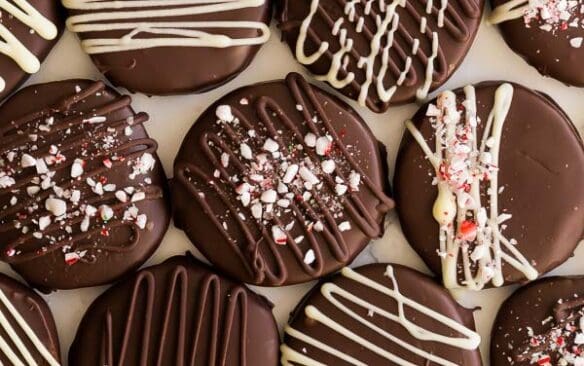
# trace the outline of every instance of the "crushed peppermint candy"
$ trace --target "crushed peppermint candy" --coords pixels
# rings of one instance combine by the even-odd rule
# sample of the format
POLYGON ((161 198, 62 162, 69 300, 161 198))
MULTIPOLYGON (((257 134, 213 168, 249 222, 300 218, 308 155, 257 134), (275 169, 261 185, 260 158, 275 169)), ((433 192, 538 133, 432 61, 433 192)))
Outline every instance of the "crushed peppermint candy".
MULTIPOLYGON (((575 28, 584 29, 584 0, 528 0, 523 16, 525 26, 529 28, 536 26, 541 30, 547 32, 557 35, 569 29, 575 28)), ((575 48, 581 48, 583 41, 582 37, 569 38, 570 45, 575 48)))
POLYGON ((314 250, 310 249, 305 253, 304 259, 304 263, 309 265, 313 263, 316 259, 314 250))
POLYGON ((528 327, 526 328, 528 339, 524 344, 515 348, 513 354, 513 361, 520 362, 529 362, 534 365, 549 366, 561 365, 570 366, 580 366, 584 365, 584 331, 581 326, 584 318, 584 300, 576 297, 567 301, 559 300, 554 311, 556 314, 555 318, 550 316, 550 321, 555 321, 546 333, 539 334, 535 334, 532 328, 528 327))
MULTIPOLYGON (((208 145, 216 154, 215 167, 207 182, 191 180, 195 185, 207 184, 212 187, 220 182, 231 188, 231 193, 240 204, 235 214, 243 221, 247 218, 252 219, 264 226, 271 235, 274 242, 279 245, 295 244, 301 246, 307 245, 306 232, 320 233, 326 230, 344 232, 353 229, 346 216, 344 201, 338 196, 359 190, 362 184, 361 175, 344 154, 348 153, 353 156, 351 145, 337 150, 332 136, 326 133, 318 134, 310 131, 297 140, 279 130, 276 135, 268 134, 266 130, 251 130, 234 116, 235 111, 231 106, 221 105, 216 108, 217 125, 220 130, 217 135, 224 138, 228 129, 230 138, 224 140, 229 146, 227 151, 223 145, 209 140, 208 145), (334 223, 324 216, 325 208, 334 218, 334 223), (300 222, 301 218, 307 227, 294 226, 294 222, 300 222), (318 216, 312 218, 308 212, 318 216), (291 217, 292 221, 283 221, 291 217), (221 175, 214 172, 221 171, 221 175)), ((306 264, 314 263, 316 254, 313 250, 305 249, 306 264)), ((231 228, 222 224, 231 213, 227 212, 221 218, 221 229, 227 231, 231 228)), ((201 192, 200 197, 206 199, 207 195, 201 192)))
MULTIPOLYGON (((110 236, 111 222, 119 213, 125 225, 134 225, 140 229, 146 229, 148 217, 130 202, 148 199, 148 187, 153 181, 147 176, 155 166, 155 157, 148 151, 141 153, 137 145, 128 150, 128 143, 132 130, 130 126, 138 122, 134 116, 127 119, 127 125, 121 125, 105 116, 89 114, 73 107, 71 109, 58 111, 53 115, 38 120, 34 118, 15 127, 18 145, 0 155, 0 188, 7 188, 17 184, 19 189, 8 193, 5 197, 15 214, 9 214, 5 220, 9 220, 16 231, 10 234, 9 241, 20 235, 30 235, 24 249, 11 249, 4 254, 13 257, 30 253, 29 247, 34 249, 39 256, 50 252, 50 245, 62 245, 65 263, 74 265, 86 255, 87 251, 75 251, 75 245, 80 233, 98 233, 104 236, 110 236), (133 183, 127 187, 118 189, 112 178, 123 178, 124 171, 133 183), (58 166, 66 162, 71 164, 62 169, 58 166), (62 129, 63 121, 70 125, 62 129), (126 154, 133 154, 129 160, 126 154)), ((99 238, 92 237, 96 248, 99 248, 99 238)))
POLYGON ((222 105, 217 107, 216 111, 216 115, 219 120, 227 122, 233 122, 235 118, 232 113, 231 107, 227 105, 222 105))

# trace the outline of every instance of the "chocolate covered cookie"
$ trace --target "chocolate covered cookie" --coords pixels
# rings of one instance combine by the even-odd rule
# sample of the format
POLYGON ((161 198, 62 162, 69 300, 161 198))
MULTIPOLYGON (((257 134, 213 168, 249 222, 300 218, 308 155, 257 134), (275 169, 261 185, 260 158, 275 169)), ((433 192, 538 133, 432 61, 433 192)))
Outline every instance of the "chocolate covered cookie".
POLYGON ((428 93, 445 83, 461 63, 474 39, 480 23, 484 4, 484 0, 405 1, 336 0, 280 0, 280 26, 285 40, 290 46, 297 60, 311 71, 318 80, 325 81, 345 95, 376 112, 385 112, 391 105, 407 103, 419 99, 425 99, 428 93))
POLYGON ((76 288, 108 283, 139 267, 158 246, 166 230, 170 216, 168 206, 164 199, 166 178, 156 155, 157 143, 149 138, 143 126, 148 117, 145 113, 135 113, 130 106, 131 97, 120 95, 100 82, 84 80, 69 80, 27 87, 17 93, 0 108, 0 259, 10 264, 29 283, 43 290, 76 288))
POLYGON ((59 1, 51 0, 0 0, 0 36, 2 43, 0 50, 0 101, 7 97, 31 75, 39 71, 42 63, 58 40, 64 27, 64 19, 59 1))
POLYGON ((538 281, 521 288, 510 297, 502 306, 497 316, 493 329, 491 345, 491 365, 496 366, 529 366, 533 365, 550 366, 554 365, 577 366, 584 364, 584 277, 550 277, 538 281))
POLYGON ((152 95, 169 95, 210 90, 227 82, 239 74, 250 64, 262 44, 266 43, 270 36, 269 24, 271 17, 271 0, 138 0, 63 0, 64 6, 69 9, 68 28, 79 35, 84 50, 89 54, 100 71, 113 83, 134 92, 141 92, 152 95))
POLYGON ((0 365, 24 365, 57 366, 61 365, 58 335, 51 311, 45 301, 31 289, 0 273, 0 365))
POLYGON ((473 290, 532 280, 556 267, 571 256, 584 233, 584 185, 576 183, 584 180, 584 145, 569 118, 550 98, 519 85, 499 82, 487 82, 478 85, 441 93, 436 100, 422 107, 407 125, 407 130, 398 154, 394 181, 398 210, 404 233, 411 244, 435 273, 442 273, 444 283, 447 288, 465 287, 473 290))
POLYGON ((132 277, 109 289, 93 302, 81 322, 69 353, 69 364, 91 366, 114 365, 179 365, 274 366, 278 365, 278 353, 279 337, 277 326, 271 311, 272 304, 243 286, 222 278, 191 256, 176 256, 159 265, 143 269, 132 277))
POLYGON ((491 0, 493 11, 489 17, 489 22, 499 25, 504 39, 509 46, 513 50, 545 76, 553 77, 567 84, 578 86, 584 86, 584 42, 584 0, 491 0))
POLYGON ((283 285, 307 281, 337 270, 352 260, 372 239, 382 235, 385 213, 392 208, 393 202, 385 193, 388 188, 385 150, 359 116, 347 105, 335 97, 311 85, 298 74, 290 73, 285 80, 257 84, 239 89, 222 98, 203 113, 187 135, 175 161, 172 191, 175 224, 184 231, 201 252, 215 265, 228 274, 245 282, 269 286, 283 285))
POLYGON ((468 366, 482 365, 478 347, 481 339, 474 329, 473 312, 458 305, 451 295, 431 278, 406 267, 390 264, 371 264, 356 269, 344 268, 341 273, 318 285, 304 298, 292 314, 289 324, 285 329, 284 343, 281 347, 282 365, 462 365, 468 366))

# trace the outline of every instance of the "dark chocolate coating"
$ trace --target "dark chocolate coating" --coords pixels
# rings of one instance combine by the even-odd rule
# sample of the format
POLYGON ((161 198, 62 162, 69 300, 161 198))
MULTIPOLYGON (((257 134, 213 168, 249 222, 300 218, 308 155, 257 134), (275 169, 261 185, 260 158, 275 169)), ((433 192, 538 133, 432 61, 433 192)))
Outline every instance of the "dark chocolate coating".
MULTIPOLYGON (((558 323, 553 314, 560 300, 566 305, 577 296, 580 303, 584 295, 584 276, 574 277, 550 277, 539 280, 519 289, 504 302, 499 311, 493 329, 491 343, 491 365, 496 366, 510 365, 519 366, 529 366, 534 364, 530 360, 520 361, 516 359, 520 349, 525 349, 530 340, 529 329, 533 329, 533 335, 543 335, 550 331, 558 323)), ((557 364, 557 354, 550 349, 546 349, 546 353, 552 357, 552 364, 557 364)))
MULTIPOLYGON (((250 64, 262 45, 245 45, 229 47, 157 47, 127 51, 96 54, 90 55, 97 68, 115 85, 125 88, 132 92, 140 92, 149 95, 171 95, 204 92, 218 87, 228 82, 246 69, 250 64)), ((176 17, 135 19, 136 22, 192 22, 215 21, 244 21, 270 23, 272 15, 271 0, 266 0, 265 5, 209 14, 204 14, 176 17)), ((255 37, 259 34, 256 29, 210 29, 202 28, 201 31, 220 33, 236 38, 255 37)), ((79 37, 83 40, 102 38, 119 38, 126 34, 127 30, 110 30, 112 31, 79 33, 79 37)), ((103 10, 69 10, 69 15, 82 14, 89 14, 103 10)), ((153 36, 148 34, 135 36, 139 38, 148 38, 153 36)), ((136 12, 145 8, 131 8, 136 12)))
MULTIPOLYGON (((420 366, 436 364, 399 346, 382 335, 354 319, 335 306, 323 296, 321 290, 323 283, 316 286, 299 304, 292 314, 288 326, 348 355, 367 365, 399 365, 376 353, 372 350, 359 344, 351 339, 356 337, 344 335, 305 315, 306 306, 313 306, 326 316, 350 331, 392 354, 420 366)), ((400 293, 416 302, 433 310, 474 331, 475 327, 473 311, 460 306, 445 289, 440 286, 435 280, 419 272, 404 266, 392 264, 400 293)), ((369 313, 369 309, 365 308, 336 295, 335 299, 366 321, 406 343, 431 354, 445 359, 458 365, 473 366, 482 364, 479 349, 467 350, 436 342, 417 339, 402 325, 379 314, 369 313)), ((398 306, 396 301, 385 294, 338 274, 323 282, 333 284, 363 300, 392 314, 398 315, 398 306)), ((338 358, 285 333, 284 345, 323 364, 339 366, 354 365, 338 358)), ((460 334, 435 320, 405 305, 405 315, 408 320, 418 326, 448 337, 460 337, 460 334)), ((377 263, 363 266, 354 271, 387 288, 394 289, 391 280, 386 274, 388 264, 377 263)))
MULTIPOLYGON (((432 32, 437 32, 440 45, 435 65, 430 91, 434 90, 447 81, 461 63, 471 46, 480 25, 485 0, 449 0, 443 28, 437 26, 437 15, 440 5, 440 1, 434 1, 433 16, 426 15, 426 1, 415 1, 405 1, 405 7, 397 6, 400 26, 395 34, 394 43, 389 53, 390 67, 384 78, 384 84, 387 89, 396 84, 406 63, 406 57, 412 57, 412 66, 403 83, 388 102, 381 100, 374 82, 370 88, 366 104, 368 108, 377 113, 383 113, 392 105, 397 105, 413 102, 416 98, 416 93, 425 82, 427 61, 432 53, 432 32), (420 20, 423 15, 427 17, 427 29, 425 34, 420 33, 420 20), (413 57, 411 51, 414 37, 420 40, 418 52, 413 57)), ((342 16, 344 20, 342 27, 348 30, 347 36, 354 43, 346 70, 339 73, 341 80, 350 72, 355 74, 354 81, 339 91, 350 98, 358 100, 362 85, 366 80, 366 68, 358 68, 358 63, 361 57, 368 57, 371 51, 371 40, 377 29, 375 25, 376 14, 385 17, 379 10, 378 1, 372 2, 375 13, 366 16, 365 30, 359 34, 356 30, 357 21, 351 23, 343 11, 349 0, 320 0, 320 10, 313 18, 305 46, 306 55, 310 55, 317 51, 323 42, 329 42, 329 51, 318 61, 306 67, 312 74, 326 75, 330 67, 333 54, 339 50, 340 46, 338 37, 332 35, 331 30, 336 20, 342 16)), ((280 0, 279 20, 284 39, 295 55, 296 47, 301 24, 309 13, 313 0, 280 0)), ((375 59, 374 74, 377 75, 381 67, 383 51, 375 59)), ((358 7, 357 16, 363 16, 364 7, 366 2, 362 1, 358 7)), ((381 40, 382 50, 388 42, 385 35, 381 40)), ((385 2, 386 6, 392 2, 385 2)))
MULTIPOLYGON (((584 71, 581 66, 584 61, 584 47, 576 48, 572 47, 569 41, 573 38, 584 37, 584 29, 579 25, 575 27, 570 26, 563 29, 559 29, 555 32, 543 30, 539 28, 543 23, 536 20, 529 22, 529 27, 526 26, 524 19, 520 18, 511 20, 497 24, 507 45, 529 64, 537 69, 542 75, 552 77, 567 84, 580 87, 584 87, 584 71)), ((508 0, 490 0, 493 8, 508 2, 508 0)), ((580 5, 576 6, 576 13, 581 16, 579 8, 583 4, 580 0, 580 5)))
POLYGON ((130 105, 131 98, 119 94, 102 83, 86 80, 69 80, 27 87, 15 95, 0 108, 0 149, 5 166, 3 170, 11 171, 16 182, 14 186, 0 190, 0 226, 2 233, 0 258, 9 263, 30 284, 42 290, 80 288, 108 283, 136 269, 148 259, 160 243, 170 221, 170 210, 165 200, 166 180, 162 167, 156 156, 157 143, 149 138, 142 124, 149 118, 145 113, 135 114, 130 105), (81 192, 78 206, 67 198, 67 219, 60 222, 45 209, 45 200, 50 196, 56 196, 56 191, 43 189, 31 196, 27 191, 32 179, 43 175, 35 173, 35 167, 23 169, 21 165, 21 154, 26 153, 38 158, 51 156, 48 151, 53 143, 67 159, 63 163, 48 166, 48 170, 57 172, 51 181, 65 190, 76 189, 81 192), (114 192, 106 191, 100 196, 87 183, 87 177, 97 182, 116 185, 116 192, 130 186, 145 193, 145 199, 134 203, 129 200, 133 195, 128 193, 128 202, 124 203, 114 197, 114 192), (81 221, 84 216, 81 208, 86 202, 97 208, 106 203, 114 210, 114 217, 108 221, 99 219, 100 213, 91 219, 88 230, 82 232, 81 221), (136 166, 136 161, 149 152, 155 160, 153 170, 129 178, 136 166), (144 229, 139 228, 134 220, 123 219, 126 210, 134 204, 148 218, 144 229), (39 229, 35 221, 46 214, 52 218, 52 223, 43 231, 46 235, 39 239, 33 236, 39 229), (85 160, 84 173, 78 178, 72 178, 71 168, 77 158, 85 160), (87 251, 83 257, 71 263, 66 262, 65 253, 87 251), (95 115, 106 117, 106 121, 95 123, 82 121, 95 115), (38 127, 52 117, 54 121, 49 130, 44 132, 38 127), (13 163, 6 160, 9 151, 18 151, 13 163), (15 224, 30 227, 25 236, 15 224), (31 132, 39 136, 35 143, 28 137, 31 132), (106 158, 113 165, 109 168, 105 165, 106 158), (126 135, 126 128, 131 128, 131 135, 126 135), (37 207, 27 214, 29 206, 37 207), (14 196, 17 204, 10 204, 14 196), (71 226, 71 232, 67 232, 67 226, 71 226))
POLYGON ((274 366, 278 364, 278 353, 279 337, 277 326, 271 311, 272 305, 264 298, 252 292, 244 286, 222 278, 191 255, 170 258, 161 264, 141 270, 135 275, 111 288, 95 300, 86 313, 79 327, 69 353, 69 364, 93 366, 112 365, 183 365, 274 366))
MULTIPOLYGON (((347 105, 335 97, 311 85, 298 74, 292 73, 285 80, 252 85, 235 91, 222 98, 203 113, 187 135, 175 161, 175 172, 172 188, 174 222, 212 263, 231 276, 243 281, 260 285, 275 286, 304 282, 335 271, 348 263, 374 238, 382 235, 384 214, 393 207, 393 201, 383 193, 388 189, 385 152, 362 119, 347 105), (351 171, 360 171, 362 184, 358 190, 336 199, 334 175, 320 175, 323 188, 312 192, 312 200, 302 200, 303 188, 296 192, 288 210, 276 218, 282 227, 294 224, 285 243, 278 244, 273 240, 270 225, 258 225, 248 207, 244 207, 232 193, 235 187, 222 176, 214 179, 215 172, 223 171, 220 161, 221 149, 209 147, 226 145, 233 151, 239 151, 240 147, 236 140, 240 138, 252 145, 253 155, 258 156, 265 138, 274 138, 292 154, 288 163, 299 163, 308 157, 318 166, 325 157, 316 156, 313 148, 308 148, 304 142, 305 135, 311 131, 318 135, 331 134, 334 149, 329 157, 336 161, 336 175, 347 177, 351 171), (219 105, 230 105, 234 115, 240 118, 242 127, 234 127, 236 141, 231 138, 232 133, 217 122, 216 110, 219 105), (310 248, 315 252, 315 262, 306 264, 302 259, 310 248), (351 224, 351 230, 341 231, 336 225, 345 220, 351 224), (310 224, 320 220, 324 225, 324 231, 313 230, 310 224), (247 138, 247 130, 256 130, 256 138, 247 138), (226 200, 218 194, 218 189, 226 193, 226 200), (295 243, 294 238, 305 237, 300 243, 295 243), (318 118, 318 125, 312 122, 313 118, 318 118), (239 220, 241 212, 246 220, 239 220), (304 150, 298 150, 297 145, 302 145, 304 150), (273 131, 280 131, 275 138, 273 131), (246 105, 240 103, 244 98, 246 105)), ((232 162, 224 173, 228 178, 234 175, 247 179, 246 174, 242 174, 239 166, 232 162)), ((268 178, 275 188, 282 175, 268 178)), ((282 161, 274 158, 275 170, 282 167, 282 161)))
MULTIPOLYGON (((60 363, 60 350, 57 329, 51 312, 46 302, 37 294, 29 288, 7 276, 0 274, 0 289, 8 299, 50 354, 60 363)), ((50 364, 46 360, 38 351, 24 331, 18 324, 5 306, 0 302, 0 310, 6 317, 18 336, 23 342, 25 346, 39 366, 46 366, 50 364)), ((0 326, 0 336, 7 342, 10 349, 12 349, 20 360, 24 360, 22 355, 10 338, 4 327, 0 326)), ((0 352, 0 362, 4 365, 13 365, 3 352, 0 352)))
MULTIPOLYGON (((575 183, 584 180, 584 144, 567 115, 548 97, 513 83, 514 93, 509 113, 503 128, 500 154, 499 187, 505 187, 499 195, 499 211, 513 215, 502 233, 508 238, 515 238, 518 243, 516 247, 532 264, 540 274, 548 272, 570 258, 584 234, 584 185, 575 183)), ((437 195, 437 188, 431 184, 435 173, 419 145, 406 130, 397 158, 394 182, 398 212, 406 238, 434 273, 441 273, 441 261, 436 251, 439 247, 439 225, 432 216, 432 208, 437 195)), ((478 128, 478 137, 480 141, 487 118, 493 106, 494 94, 501 82, 487 82, 476 85, 477 114, 482 121, 478 128)), ((424 105, 412 119, 430 146, 435 146, 434 133, 426 113, 428 105, 424 105)), ((525 281, 525 276, 503 261, 503 276, 506 284, 525 281)), ((456 93, 461 103, 464 98, 464 92, 459 88, 456 93)), ((483 196, 483 205, 487 204, 487 198, 483 196)))
MULTIPOLYGON (((31 29, 6 11, 2 10, 3 15, 0 19, 0 23, 10 31, 33 54, 38 58, 41 63, 42 63, 59 39, 64 28, 64 12, 59 1, 53 0, 28 0, 29 3, 47 19, 53 23, 59 29, 59 34, 54 40, 47 40, 35 33, 31 33, 31 29)), ((0 75, 4 80, 6 84, 5 89, 0 92, 0 101, 4 100, 8 96, 30 77, 11 57, 0 53, 0 75)))

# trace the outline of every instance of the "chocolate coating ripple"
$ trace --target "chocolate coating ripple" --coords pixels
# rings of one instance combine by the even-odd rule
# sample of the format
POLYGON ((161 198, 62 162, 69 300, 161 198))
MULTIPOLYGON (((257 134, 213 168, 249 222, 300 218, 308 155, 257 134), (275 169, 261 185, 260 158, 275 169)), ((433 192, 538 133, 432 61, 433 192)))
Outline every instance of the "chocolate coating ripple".
POLYGON ((170 216, 168 206, 164 199, 166 183, 164 173, 156 155, 157 143, 149 138, 142 124, 149 118, 147 114, 133 112, 130 97, 120 95, 100 82, 84 80, 69 80, 26 87, 0 107, 0 152, 1 156, 0 199, 0 228, 2 232, 0 258, 11 265, 29 283, 43 290, 76 288, 108 283, 139 267, 157 248, 167 228, 170 216))
POLYGON ((69 353, 69 364, 94 366, 109 365, 174 365, 277 366, 279 335, 271 310, 272 305, 264 298, 259 296, 243 286, 229 281, 214 273, 205 265, 188 255, 170 258, 161 264, 141 270, 136 274, 108 290, 94 301, 83 318, 69 353))
POLYGON ((388 189, 385 151, 359 116, 343 102, 306 82, 300 75, 292 73, 283 81, 266 82, 239 89, 222 98, 203 113, 187 135, 176 159, 172 188, 174 221, 211 262, 229 275, 249 283, 274 286, 308 281, 336 270, 349 262, 374 238, 382 235, 384 215, 394 205, 384 192, 388 189))

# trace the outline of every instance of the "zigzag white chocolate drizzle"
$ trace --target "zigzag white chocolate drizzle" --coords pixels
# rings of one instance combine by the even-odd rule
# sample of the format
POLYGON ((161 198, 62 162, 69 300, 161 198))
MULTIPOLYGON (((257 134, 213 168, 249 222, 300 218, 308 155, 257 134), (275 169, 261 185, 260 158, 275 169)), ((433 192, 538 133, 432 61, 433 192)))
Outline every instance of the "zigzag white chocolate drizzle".
POLYGON ((83 47, 88 54, 99 54, 160 47, 208 47, 221 48, 264 44, 269 39, 270 33, 268 26, 262 22, 238 20, 212 21, 189 21, 181 22, 173 20, 165 21, 153 19, 212 14, 238 11, 248 8, 264 6, 266 0, 148 0, 126 1, 88 0, 63 0, 64 6, 70 9, 92 12, 71 16, 66 23, 70 30, 77 33, 120 31, 128 31, 121 38, 94 38, 82 40, 83 47), (226 31, 256 29, 258 36, 243 38, 234 38, 225 33, 216 33, 218 28, 226 31), (139 38, 140 35, 148 35, 150 38, 139 38), (214 29, 213 33, 202 29, 214 29))
POLYGON ((497 287, 504 285, 502 265, 503 261, 522 272, 528 280, 532 280, 538 278, 538 273, 517 248, 515 240, 506 238, 502 233, 501 225, 513 217, 509 214, 499 212, 498 197, 500 190, 498 180, 500 143, 504 124, 511 105, 514 91, 510 84, 504 83, 496 90, 494 104, 487 120, 482 140, 478 141, 477 127, 480 122, 477 116, 475 91, 472 86, 465 87, 464 115, 459 110, 454 92, 446 91, 439 95, 436 106, 430 103, 426 115, 430 117, 435 131, 436 143, 435 152, 431 150, 421 133, 410 120, 405 123, 407 128, 423 150, 436 172, 435 182, 439 191, 433 209, 433 216, 440 225, 440 245, 439 254, 442 259, 443 284, 448 288, 457 288, 462 286, 474 290, 479 290, 489 283, 497 287), (482 204, 481 184, 488 184, 488 208, 482 204), (459 284, 458 275, 459 265, 462 260, 464 280, 459 284))
MULTIPOLYGON (((371 311, 375 314, 398 324, 407 329, 410 334, 418 340, 441 343, 464 350, 472 350, 477 348, 480 342, 480 335, 452 319, 403 295, 400 291, 393 267, 388 265, 385 275, 392 281, 392 288, 377 282, 347 267, 341 272, 344 277, 385 295, 397 302, 398 306, 398 314, 392 313, 353 294, 341 287, 331 282, 325 283, 321 288, 322 295, 337 309, 356 321, 384 337, 390 342, 415 355, 421 357, 432 363, 445 366, 456 366, 453 362, 428 352, 397 337, 347 306, 350 303, 371 311), (405 316, 405 307, 409 307, 447 327, 461 336, 455 337, 443 335, 421 327, 405 316)), ((328 327, 333 331, 357 343, 364 348, 384 358, 393 363, 406 366, 417 366, 381 346, 373 343, 325 314, 316 307, 311 305, 304 308, 307 317, 328 327)), ((348 363, 359 366, 368 366, 366 364, 340 350, 326 344, 288 326, 285 330, 286 334, 348 363)), ((308 366, 318 366, 325 365, 297 351, 284 344, 281 348, 282 354, 282 365, 293 365, 300 364, 308 366)))
POLYGON ((0 336, 0 352, 4 354, 7 359, 15 366, 22 366, 37 365, 31 349, 28 349, 16 330, 14 326, 18 325, 38 354, 51 366, 60 366, 60 364, 47 349, 38 337, 2 290, 0 290, 0 301, 7 311, 6 314, 0 310, 0 326, 6 333, 16 349, 7 342, 7 340, 0 336))
MULTIPOLYGON (((338 6, 343 12, 344 16, 335 20, 330 17, 330 11, 322 7, 319 0, 312 0, 310 12, 301 24, 295 51, 297 60, 305 65, 311 65, 319 61, 325 56, 330 59, 330 68, 326 74, 317 75, 316 78, 327 82, 337 89, 342 89, 348 86, 353 87, 359 94, 357 100, 361 105, 366 106, 372 89, 376 92, 382 102, 389 102, 399 87, 409 79, 417 79, 414 63, 419 62, 425 65, 424 81, 417 91, 417 97, 422 100, 427 97, 433 82, 443 79, 448 71, 443 51, 440 46, 438 31, 433 30, 428 18, 435 17, 436 26, 447 30, 455 39, 462 40, 470 36, 463 20, 449 5, 449 0, 441 0, 437 7, 432 0, 426 2, 425 13, 419 14, 415 6, 405 0, 392 0, 387 5, 385 0, 338 0, 338 6), (311 26, 316 16, 324 18, 324 23, 330 26, 332 35, 337 37, 340 47, 334 54, 329 43, 321 40, 311 26), (419 31, 427 40, 431 48, 427 51, 422 47, 420 39, 413 37, 400 21, 399 8, 404 8, 420 25, 419 31), (369 54, 361 54, 354 47, 354 40, 349 37, 349 29, 363 35, 369 42, 369 54), (347 70, 349 62, 355 62, 357 68, 363 70, 366 76, 363 81, 357 81, 355 73, 347 70), (313 40, 321 47, 309 56, 305 52, 307 38, 313 40), (389 54, 393 51, 397 52, 403 60, 403 69, 398 65, 398 61, 389 54), (387 86, 387 77, 390 73, 396 80, 392 85, 387 86), (372 18, 377 27, 372 30, 366 19, 372 18)), ((478 6, 470 3, 461 5, 469 17, 479 11, 478 6)))
MULTIPOLYGON (((58 34, 58 30, 55 24, 54 24, 37 11, 27 0, 0 0, 0 11, 4 11, 16 18, 41 37, 47 40, 52 40, 56 38, 58 34)), ((20 40, 4 25, 0 22, 0 52, 13 60, 26 72, 30 74, 38 72, 40 68, 40 61, 30 50, 26 48, 20 40)), ((0 92, 4 90, 6 86, 4 80, 0 75, 0 92)))

